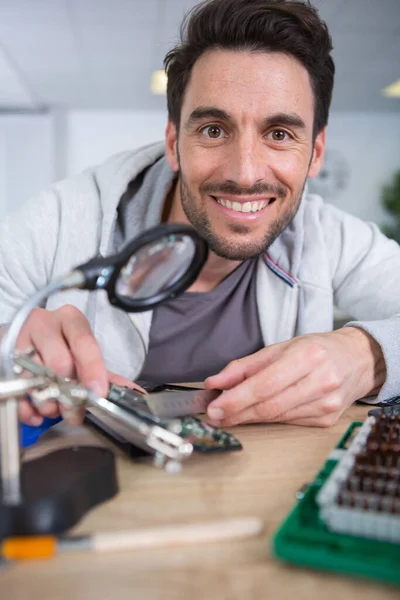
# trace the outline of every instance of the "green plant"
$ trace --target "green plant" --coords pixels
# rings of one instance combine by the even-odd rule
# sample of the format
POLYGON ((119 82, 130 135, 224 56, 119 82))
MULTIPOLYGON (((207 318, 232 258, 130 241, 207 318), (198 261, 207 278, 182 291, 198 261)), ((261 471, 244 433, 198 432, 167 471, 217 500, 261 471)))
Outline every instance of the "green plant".
POLYGON ((382 230, 388 237, 393 239, 400 243, 400 169, 394 175, 392 183, 384 186, 382 192, 382 202, 385 208, 391 217, 391 223, 382 227, 382 230))

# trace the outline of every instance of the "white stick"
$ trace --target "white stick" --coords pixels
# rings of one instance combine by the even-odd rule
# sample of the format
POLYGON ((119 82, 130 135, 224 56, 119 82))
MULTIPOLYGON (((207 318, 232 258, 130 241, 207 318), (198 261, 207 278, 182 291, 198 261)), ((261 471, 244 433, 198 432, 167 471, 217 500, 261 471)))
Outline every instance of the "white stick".
POLYGON ((166 546, 196 544, 251 537, 258 535, 263 529, 263 522, 257 518, 238 518, 233 519, 185 525, 177 525, 132 531, 93 534, 91 541, 91 548, 96 552, 105 552, 149 548, 166 546))

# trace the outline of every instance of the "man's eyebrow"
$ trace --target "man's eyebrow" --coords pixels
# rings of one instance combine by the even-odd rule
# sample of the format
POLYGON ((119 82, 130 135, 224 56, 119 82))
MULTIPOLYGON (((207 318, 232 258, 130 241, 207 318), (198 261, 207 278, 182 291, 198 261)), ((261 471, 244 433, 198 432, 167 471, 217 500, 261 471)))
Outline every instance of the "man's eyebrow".
POLYGON ((205 119, 216 119, 225 121, 230 120, 229 114, 225 111, 216 107, 208 106, 200 106, 193 110, 186 122, 185 126, 189 128, 194 125, 199 121, 205 119))
MULTIPOLYGON (((199 121, 206 119, 216 119, 226 121, 231 120, 231 116, 225 110, 211 106, 200 106, 193 110, 188 119, 185 126, 189 128, 194 125, 199 121)), ((292 127, 299 129, 306 129, 305 123, 301 117, 294 113, 285 113, 276 113, 265 118, 263 122, 264 127, 269 127, 273 125, 278 125, 292 127)))
POLYGON ((264 126, 269 127, 273 125, 280 125, 297 128, 298 129, 306 129, 305 123, 301 117, 296 114, 286 113, 277 113, 264 119, 264 126))

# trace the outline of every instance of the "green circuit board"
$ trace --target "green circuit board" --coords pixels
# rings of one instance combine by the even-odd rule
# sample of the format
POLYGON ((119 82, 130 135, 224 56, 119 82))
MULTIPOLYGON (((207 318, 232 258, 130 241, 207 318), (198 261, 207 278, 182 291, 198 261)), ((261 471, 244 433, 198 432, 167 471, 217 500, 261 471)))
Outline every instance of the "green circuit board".
MULTIPOLYGON (((109 392, 108 399, 121 408, 138 416, 149 423, 154 424, 174 432, 192 444, 194 451, 205 454, 216 452, 228 452, 242 450, 242 446, 239 440, 232 434, 219 428, 209 425, 193 415, 170 418, 172 419, 161 418, 153 414, 145 395, 133 390, 120 386, 112 385, 109 392)), ((166 402, 168 399, 164 394, 166 402)))
POLYGON ((400 407, 378 411, 363 422, 354 422, 328 457, 322 469, 311 483, 299 494, 297 503, 273 538, 273 549, 276 556, 289 563, 356 576, 375 579, 400 586, 400 407))

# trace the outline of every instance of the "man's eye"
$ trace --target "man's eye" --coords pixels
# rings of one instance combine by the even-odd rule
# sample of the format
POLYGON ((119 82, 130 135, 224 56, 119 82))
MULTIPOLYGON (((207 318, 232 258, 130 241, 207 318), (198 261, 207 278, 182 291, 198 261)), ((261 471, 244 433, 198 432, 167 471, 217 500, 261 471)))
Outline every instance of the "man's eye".
POLYGON ((201 131, 202 134, 212 139, 220 139, 224 137, 225 135, 224 130, 220 127, 215 125, 211 125, 203 128, 201 131))
POLYGON ((275 141, 279 142, 284 141, 290 137, 289 135, 286 131, 277 129, 272 131, 271 131, 269 135, 270 135, 272 140, 275 141))

